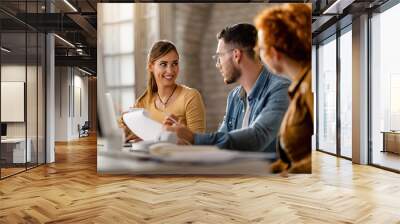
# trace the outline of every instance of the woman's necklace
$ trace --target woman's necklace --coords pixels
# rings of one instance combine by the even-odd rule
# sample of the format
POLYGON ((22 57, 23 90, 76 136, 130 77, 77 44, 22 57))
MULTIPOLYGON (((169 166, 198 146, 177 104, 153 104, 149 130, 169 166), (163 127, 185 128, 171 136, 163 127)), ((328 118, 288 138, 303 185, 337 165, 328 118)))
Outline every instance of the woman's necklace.
POLYGON ((175 85, 175 87, 172 92, 166 100, 165 102, 163 101, 158 92, 157 90, 157 94, 160 101, 164 108, 165 109, 168 102, 171 97, 174 93, 177 87, 177 85, 175 85))

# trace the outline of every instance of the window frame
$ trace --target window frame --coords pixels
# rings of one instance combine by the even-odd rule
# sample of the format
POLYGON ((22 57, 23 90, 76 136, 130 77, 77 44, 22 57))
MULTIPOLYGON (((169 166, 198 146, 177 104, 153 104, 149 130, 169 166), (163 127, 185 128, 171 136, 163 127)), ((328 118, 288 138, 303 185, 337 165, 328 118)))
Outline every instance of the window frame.
POLYGON ((388 167, 388 166, 381 165, 373 162, 373 141, 372 118, 372 90, 373 92, 372 83, 372 39, 373 41, 372 34, 372 18, 375 16, 372 14, 381 14, 399 4, 400 4, 400 1, 396 0, 388 0, 383 4, 376 8, 368 11, 368 30, 367 34, 368 44, 368 55, 367 53, 368 63, 367 75, 368 81, 368 106, 367 104, 368 109, 367 113, 368 121, 367 129, 368 135, 368 165, 385 170, 397 173, 400 173, 400 170, 388 167))
MULTIPOLYGON (((341 28, 336 30, 336 32, 330 35, 323 39, 319 40, 316 46, 316 70, 315 68, 316 74, 316 102, 315 100, 316 106, 316 139, 316 151, 322 152, 331 155, 348 160, 352 161, 352 158, 342 155, 341 150, 341 128, 340 107, 341 99, 340 94, 341 96, 340 83, 341 79, 340 54, 340 41, 341 36, 347 33, 352 31, 352 22, 350 22, 341 28), (336 152, 334 153, 328 151, 320 148, 320 144, 319 137, 320 133, 319 126, 319 118, 318 116, 320 108, 319 101, 319 94, 320 89, 319 82, 319 68, 320 60, 318 52, 321 44, 326 44, 332 41, 336 41, 336 94, 336 152)), ((349 20, 346 17, 342 20, 349 20)))

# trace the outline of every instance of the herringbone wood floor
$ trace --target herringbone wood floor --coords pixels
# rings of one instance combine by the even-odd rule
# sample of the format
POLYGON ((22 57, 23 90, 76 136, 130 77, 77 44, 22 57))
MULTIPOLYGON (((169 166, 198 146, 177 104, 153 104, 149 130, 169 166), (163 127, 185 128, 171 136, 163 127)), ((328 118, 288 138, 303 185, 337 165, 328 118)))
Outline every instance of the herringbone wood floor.
POLYGON ((260 177, 252 177, 160 176, 98 176, 96 172, 96 139, 92 137, 67 144, 56 144, 56 163, 40 167, 7 179, 0 181, 0 223, 173 223, 382 223, 400 223, 400 175, 367 166, 352 165, 350 161, 336 158, 316 151, 313 155, 313 175, 293 175, 288 178, 278 176, 260 177))

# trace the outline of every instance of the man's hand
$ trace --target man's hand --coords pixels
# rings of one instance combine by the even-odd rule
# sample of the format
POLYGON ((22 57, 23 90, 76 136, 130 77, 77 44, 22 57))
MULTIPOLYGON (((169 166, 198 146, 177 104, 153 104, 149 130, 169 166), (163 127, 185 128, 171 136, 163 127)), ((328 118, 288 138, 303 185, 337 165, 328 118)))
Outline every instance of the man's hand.
POLYGON ((183 145, 190 144, 194 144, 194 133, 189 129, 183 125, 182 125, 178 123, 173 124, 175 125, 169 126, 165 125, 165 129, 168 131, 175 132, 178 138, 178 140, 177 144, 185 144, 183 145))

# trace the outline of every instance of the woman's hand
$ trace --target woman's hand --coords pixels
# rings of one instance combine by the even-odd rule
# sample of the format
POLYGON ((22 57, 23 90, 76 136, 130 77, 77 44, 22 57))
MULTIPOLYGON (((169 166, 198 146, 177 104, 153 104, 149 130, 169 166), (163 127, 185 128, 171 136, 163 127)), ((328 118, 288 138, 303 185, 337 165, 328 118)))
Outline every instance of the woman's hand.
POLYGON ((125 138, 125 142, 129 142, 133 143, 141 141, 143 141, 142 139, 131 132, 131 134, 128 134, 125 138))
POLYGON ((118 120, 119 126, 119 127, 123 129, 125 138, 125 142, 135 142, 142 141, 142 139, 137 136, 131 131, 130 130, 124 122, 123 119, 123 115, 132 111, 133 107, 131 107, 126 111, 122 112, 122 113, 118 120))
POLYGON ((178 119, 179 119, 178 117, 172 114, 166 114, 166 117, 164 118, 163 125, 166 126, 173 126, 171 125, 177 124, 179 123, 178 119))

